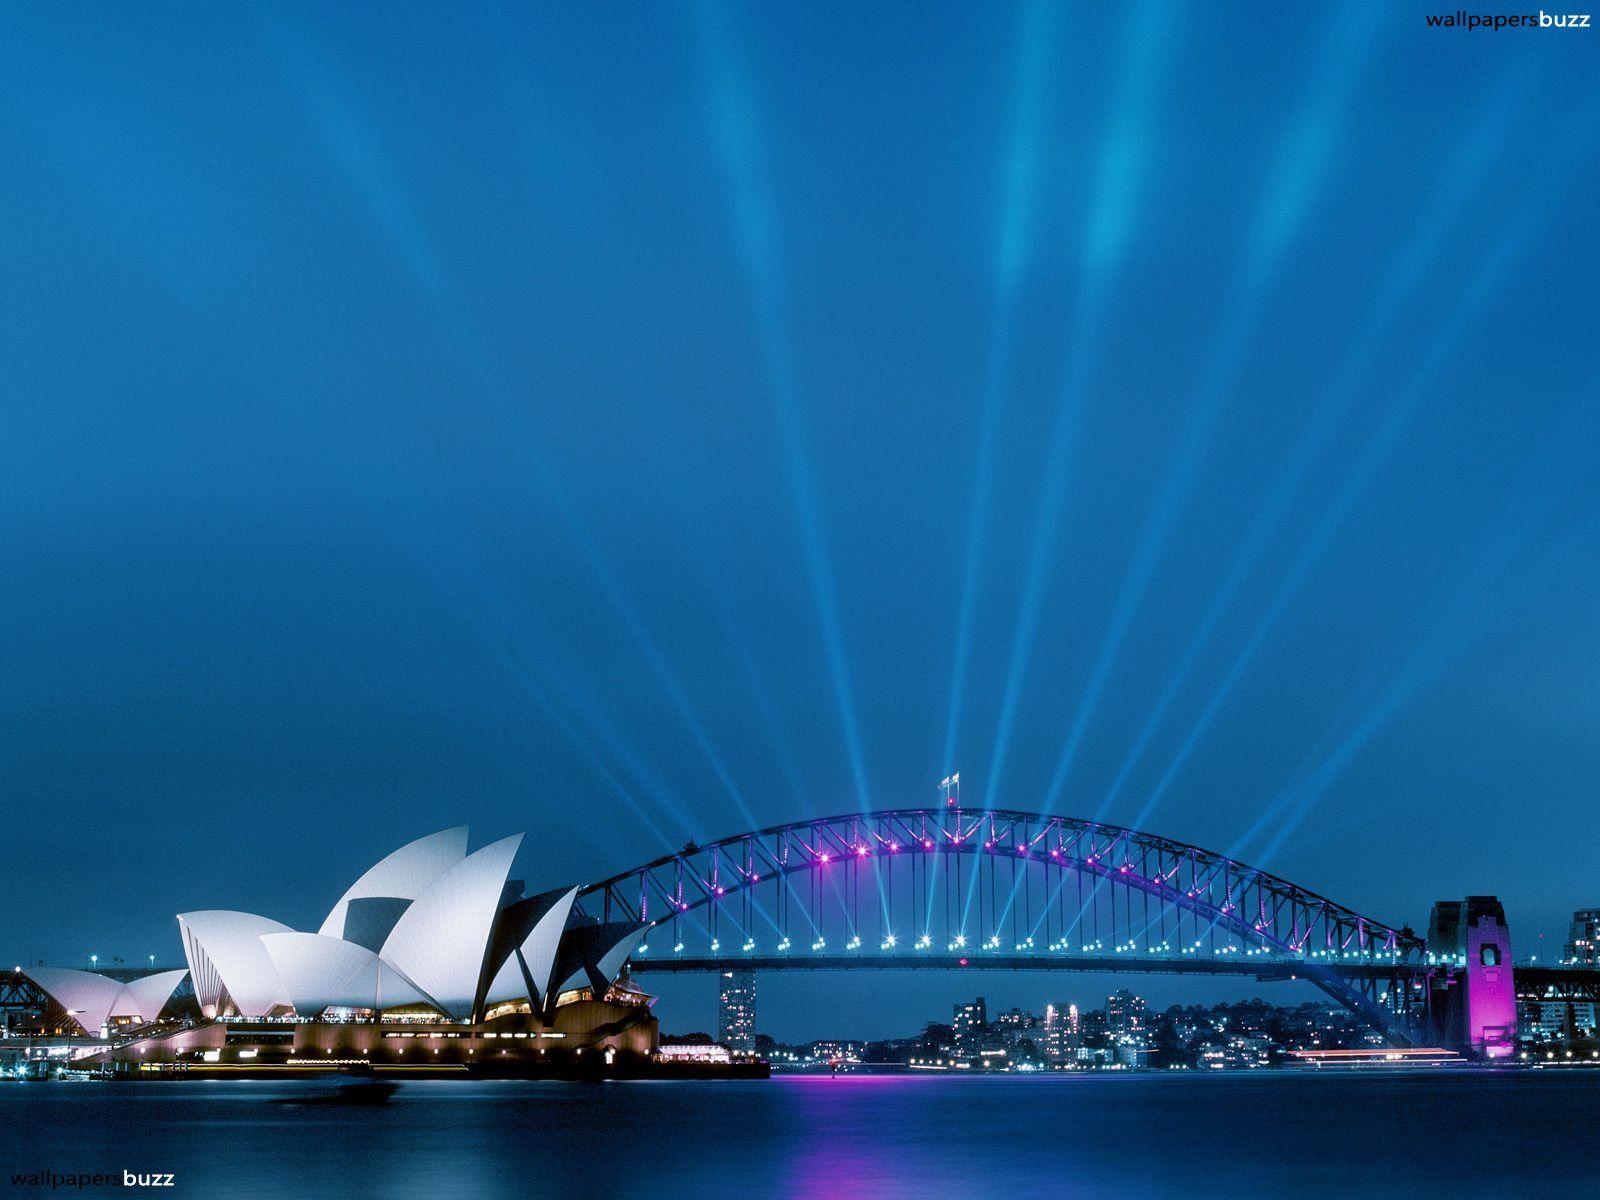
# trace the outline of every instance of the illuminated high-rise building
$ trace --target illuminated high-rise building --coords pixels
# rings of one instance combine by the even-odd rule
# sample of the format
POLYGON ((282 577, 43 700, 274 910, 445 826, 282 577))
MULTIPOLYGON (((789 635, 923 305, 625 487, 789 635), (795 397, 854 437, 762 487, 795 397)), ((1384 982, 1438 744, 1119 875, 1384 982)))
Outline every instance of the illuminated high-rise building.
POLYGON ((1045 1011, 1044 1024, 1043 1051, 1047 1060, 1054 1062, 1066 1061, 1074 1055, 1079 1041, 1079 1014, 1076 1005, 1048 1004, 1045 1011))
POLYGON ((1568 941, 1564 948, 1564 958, 1568 963, 1587 965, 1600 965, 1600 908, 1590 908, 1573 912, 1568 941))
POLYGON ((972 1056, 980 1052, 982 1039, 987 1029, 987 1013, 985 999, 981 996, 969 1003, 955 1006, 952 1023, 953 1047, 956 1056, 972 1056))
POLYGON ((732 1052, 754 1053, 755 1045, 756 995, 755 973, 747 968, 721 972, 719 980, 718 1016, 718 1041, 732 1052))
POLYGON ((1107 1032, 1113 1043, 1141 1045, 1145 1042, 1147 1023, 1147 1013, 1145 1000, 1126 989, 1121 989, 1108 998, 1106 1009, 1107 1032))
POLYGON ((989 1022, 991 1028, 999 1033, 1007 1042, 1013 1042, 1025 1035, 1038 1024, 1037 1016, 1014 1006, 1011 1010, 999 1013, 989 1022))

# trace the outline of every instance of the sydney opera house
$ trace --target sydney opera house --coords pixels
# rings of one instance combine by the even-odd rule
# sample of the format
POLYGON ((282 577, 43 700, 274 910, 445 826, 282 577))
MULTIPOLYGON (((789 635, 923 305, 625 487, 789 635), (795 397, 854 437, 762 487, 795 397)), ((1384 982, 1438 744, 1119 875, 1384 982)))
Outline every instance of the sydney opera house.
POLYGON ((370 868, 343 893, 316 931, 300 931, 268 916, 225 910, 192 911, 177 916, 187 968, 120 981, 103 974, 59 968, 30 968, 27 976, 52 1001, 52 1015, 110 1043, 91 1057, 95 1064, 147 1071, 221 1071, 365 1064, 474 1073, 572 1069, 587 1051, 594 1066, 648 1057, 657 1043, 649 999, 620 976, 645 927, 596 922, 575 909, 575 886, 527 896, 510 874, 521 834, 468 851, 468 829, 457 826, 408 843, 370 868))

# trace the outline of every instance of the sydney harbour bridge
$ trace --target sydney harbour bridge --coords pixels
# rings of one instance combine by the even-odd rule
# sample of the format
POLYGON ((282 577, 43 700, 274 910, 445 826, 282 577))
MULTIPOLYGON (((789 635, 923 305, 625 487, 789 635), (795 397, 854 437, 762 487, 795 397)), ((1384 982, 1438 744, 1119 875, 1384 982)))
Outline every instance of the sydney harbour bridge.
MULTIPOLYGON (((1600 1001, 1600 967, 1515 962, 1507 917, 1496 897, 1436 901, 1423 935, 1230 856, 1150 832, 1066 815, 999 809, 966 810, 952 791, 940 803, 796 821, 695 844, 585 887, 568 885, 521 899, 522 882, 506 880, 521 834, 467 853, 467 827, 444 830, 401 847, 357 879, 314 935, 247 913, 209 909, 179 916, 189 968, 154 972, 168 993, 186 976, 205 1017, 255 1019, 294 1014, 314 1038, 324 1011, 367 1012, 380 1024, 384 1010, 419 1003, 443 1020, 475 1026, 514 1009, 543 1036, 584 1004, 611 1004, 611 983, 626 962, 633 973, 819 970, 984 970, 1186 974, 1311 983, 1371 1024, 1391 1046, 1445 1046, 1495 1059, 1515 1051, 1519 1001, 1600 1001)), ((0 1014, 46 1012, 52 1003, 95 1038, 140 980, 61 968, 17 969, 0 979, 0 1014)), ((165 1001, 131 1010, 157 1025, 165 1001)))
POLYGON ((1436 905, 1432 940, 1363 913, 1299 884, 1212 851, 1140 830, 1070 817, 1012 810, 963 810, 953 798, 938 806, 892 809, 788 823, 694 845, 589 886, 579 893, 580 911, 603 922, 647 927, 631 961, 634 972, 707 972, 728 970, 987 969, 1205 974, 1309 981, 1402 1044, 1445 1041, 1508 1053, 1515 1031, 1515 995, 1556 990, 1591 998, 1600 992, 1600 972, 1529 965, 1512 968, 1507 924, 1492 897, 1472 898, 1442 921, 1436 905))

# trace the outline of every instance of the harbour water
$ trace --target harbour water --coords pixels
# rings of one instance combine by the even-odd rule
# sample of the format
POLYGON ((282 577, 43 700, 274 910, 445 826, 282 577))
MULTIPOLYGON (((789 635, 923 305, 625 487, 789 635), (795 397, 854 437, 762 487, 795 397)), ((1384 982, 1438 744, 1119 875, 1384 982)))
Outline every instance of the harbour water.
POLYGON ((1511 1200, 1542 1195, 1600 1196, 1600 1070, 1381 1073, 1093 1074, 1040 1077, 780 1077, 769 1081, 571 1084, 516 1081, 408 1081, 382 1106, 273 1103, 317 1093, 318 1084, 245 1081, 162 1083, 56 1082, 0 1086, 0 1157, 11 1195, 52 1190, 25 1180, 31 1173, 173 1175, 172 1196, 292 1199, 300 1197, 534 1198, 721 1196, 890 1198, 1051 1197, 1183 1200, 1303 1197, 1511 1200))

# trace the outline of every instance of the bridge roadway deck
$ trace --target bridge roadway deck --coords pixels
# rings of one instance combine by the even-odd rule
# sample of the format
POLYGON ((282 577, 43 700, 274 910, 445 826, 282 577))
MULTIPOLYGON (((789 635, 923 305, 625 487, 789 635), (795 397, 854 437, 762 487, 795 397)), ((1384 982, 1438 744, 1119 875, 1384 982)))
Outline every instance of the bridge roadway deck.
MULTIPOLYGON (((1353 981, 1419 979, 1442 968, 1418 962, 1269 960, 1260 958, 1202 957, 1171 958, 1121 955, 1028 955, 924 953, 902 954, 865 953, 815 954, 808 952, 790 955, 743 955, 648 957, 632 959, 630 969, 635 973, 697 973, 742 969, 762 971, 916 970, 1045 971, 1231 976, 1269 982, 1303 979, 1311 969, 1353 981)), ((1600 1002, 1600 967, 1519 963, 1514 966, 1517 993, 1527 998, 1550 997, 1600 1002)))
POLYGON ((1197 957, 1167 958, 1120 955, 1026 955, 921 953, 897 955, 871 953, 825 954, 804 952, 784 955, 745 955, 636 957, 629 962, 632 973, 693 973, 739 969, 760 971, 787 970, 896 970, 1057 971, 1240 976, 1267 981, 1289 980, 1304 977, 1308 969, 1328 970, 1351 979, 1425 975, 1431 968, 1423 964, 1399 962, 1305 962, 1251 958, 1219 958, 1197 957))

